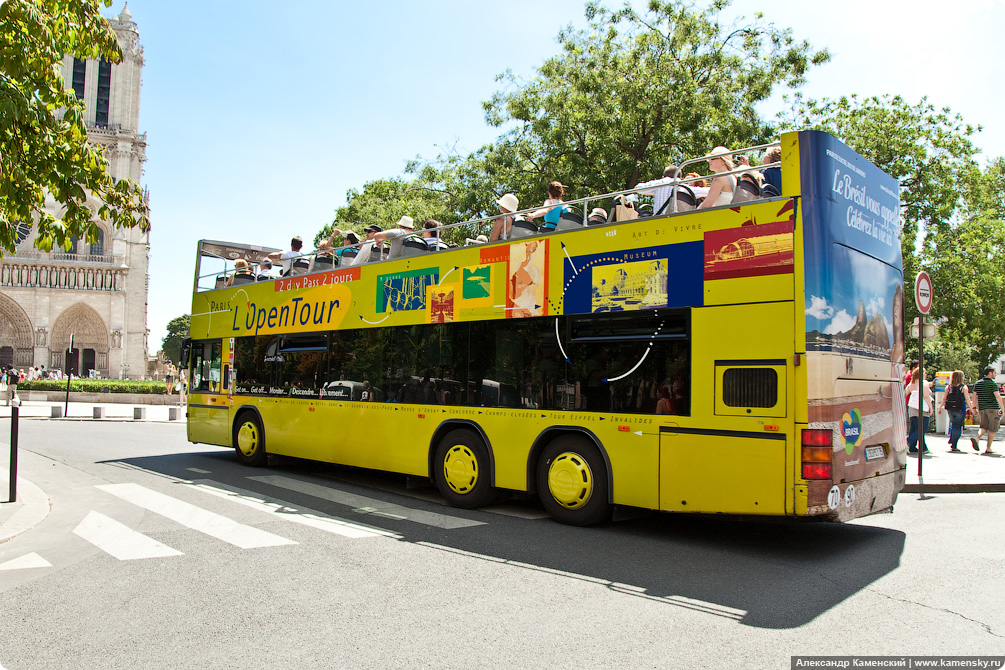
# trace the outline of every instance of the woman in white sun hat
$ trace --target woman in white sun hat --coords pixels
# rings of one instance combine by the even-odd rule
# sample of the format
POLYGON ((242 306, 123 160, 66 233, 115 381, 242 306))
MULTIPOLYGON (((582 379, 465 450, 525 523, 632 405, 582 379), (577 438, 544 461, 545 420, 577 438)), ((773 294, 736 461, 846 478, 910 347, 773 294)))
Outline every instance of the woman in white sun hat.
POLYGON ((508 237, 512 226, 513 220, 512 213, 517 211, 519 208, 518 198, 512 193, 505 193, 497 202, 500 209, 501 215, 497 217, 490 235, 490 241, 497 241, 504 235, 508 237))

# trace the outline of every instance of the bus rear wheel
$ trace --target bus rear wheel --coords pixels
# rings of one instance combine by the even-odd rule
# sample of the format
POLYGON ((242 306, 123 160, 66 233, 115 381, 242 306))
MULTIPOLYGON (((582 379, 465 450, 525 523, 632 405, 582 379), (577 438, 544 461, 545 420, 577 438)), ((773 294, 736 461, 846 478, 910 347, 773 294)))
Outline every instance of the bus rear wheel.
POLYGON ((463 429, 451 431, 442 439, 437 447, 434 460, 434 471, 436 484, 443 497, 453 506, 466 509, 472 509, 488 505, 495 501, 498 495, 490 480, 488 451, 480 437, 472 431, 463 429))
POLYGON ((265 446, 264 432, 260 420, 253 412, 246 412, 240 415, 235 423, 233 431, 233 440, 237 457, 242 464, 258 467, 265 466, 267 462, 267 456, 265 446))
POLYGON ((537 476, 537 487, 541 501, 547 511, 555 520, 565 524, 580 526, 592 525, 610 518, 609 487, 605 464, 598 448, 585 438, 569 435, 558 438, 545 447, 538 465, 537 476))

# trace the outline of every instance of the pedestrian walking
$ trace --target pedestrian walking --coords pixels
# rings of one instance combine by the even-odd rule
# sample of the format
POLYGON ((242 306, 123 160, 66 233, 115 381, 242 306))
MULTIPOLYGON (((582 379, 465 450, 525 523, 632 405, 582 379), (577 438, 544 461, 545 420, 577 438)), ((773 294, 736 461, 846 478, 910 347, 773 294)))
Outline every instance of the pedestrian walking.
POLYGON ((973 411, 973 406, 968 388, 963 382, 963 370, 957 370, 952 373, 950 383, 946 389, 938 409, 940 415, 945 408, 950 420, 950 428, 949 441, 950 451, 957 452, 961 451, 957 445, 962 433, 962 429, 966 414, 973 411))
POLYGON ((6 373, 7 394, 6 398, 8 407, 13 403, 16 404, 17 399, 17 386, 20 380, 20 375, 13 367, 9 367, 6 373))
POLYGON ((910 431, 908 437, 909 453, 917 453, 919 440, 919 422, 920 424, 920 442, 923 453, 931 453, 924 439, 928 429, 930 418, 934 403, 930 384, 919 375, 919 371, 916 367, 911 373, 911 381, 907 387, 908 399, 908 410, 910 418, 910 431), (922 397, 924 403, 921 417, 919 417, 919 393, 922 397))
POLYGON ((1004 406, 998 386, 993 379, 996 373, 994 367, 986 367, 982 378, 974 386, 972 390, 972 400, 978 409, 980 430, 976 438, 970 437, 974 451, 980 451, 979 442, 982 435, 987 433, 987 446, 984 454, 995 454, 991 447, 994 437, 999 428, 1004 406))

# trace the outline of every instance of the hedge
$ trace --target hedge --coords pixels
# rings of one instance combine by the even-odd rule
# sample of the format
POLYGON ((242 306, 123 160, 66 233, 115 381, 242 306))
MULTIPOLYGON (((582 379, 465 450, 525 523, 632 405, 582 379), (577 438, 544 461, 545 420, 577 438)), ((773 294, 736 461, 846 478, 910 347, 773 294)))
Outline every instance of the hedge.
MULTIPOLYGON (((164 381, 89 379, 75 379, 70 380, 70 392, 152 394, 156 395, 166 394, 166 386, 164 381)), ((19 383, 18 388, 19 392, 27 390, 40 391, 65 391, 67 387, 66 379, 62 380, 43 380, 27 381, 19 383)))

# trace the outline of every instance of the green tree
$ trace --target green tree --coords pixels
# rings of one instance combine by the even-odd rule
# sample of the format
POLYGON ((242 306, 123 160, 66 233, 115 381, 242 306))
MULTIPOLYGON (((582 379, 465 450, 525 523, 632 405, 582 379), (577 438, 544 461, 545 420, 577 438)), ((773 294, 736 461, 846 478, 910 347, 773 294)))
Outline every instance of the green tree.
POLYGON ((566 28, 557 37, 562 52, 544 62, 533 79, 525 82, 509 71, 499 77, 506 87, 484 104, 487 122, 496 127, 512 126, 483 157, 487 171, 503 178, 495 184, 521 194, 542 193, 547 182, 554 178, 597 194, 632 187, 638 182, 660 176, 666 164, 704 155, 716 145, 743 146, 770 139, 773 133, 754 108, 780 85, 801 86, 807 69, 830 59, 826 50, 816 51, 806 42, 797 42, 789 29, 780 29, 757 14, 753 20, 724 27, 718 20, 719 13, 731 4, 729 0, 714 0, 703 7, 674 0, 651 0, 643 13, 629 6, 613 12, 591 1, 585 8, 590 27, 581 31, 566 28))
POLYGON ((175 318, 168 322, 166 329, 167 333, 163 339, 161 348, 165 357, 176 365, 180 363, 180 358, 181 346, 184 339, 189 337, 190 329, 190 315, 186 314, 175 318))
POLYGON ((0 4, 0 254, 15 251, 18 225, 27 224, 37 226, 36 246, 48 252, 54 243, 67 249, 73 237, 95 242, 99 229, 94 220, 95 216, 117 227, 149 227, 148 208, 139 185, 127 180, 114 181, 106 171, 107 163, 100 150, 88 143, 84 119, 84 108, 71 89, 66 91, 58 66, 65 54, 120 61, 121 55, 114 33, 99 12, 99 4, 109 7, 111 0, 6 0, 0 4), (50 193, 65 212, 59 220, 44 209, 45 195, 50 193), (86 204, 88 191, 102 202, 94 212, 86 204))
MULTIPOLYGON (((589 29, 578 31, 568 28, 559 32, 560 53, 544 62, 532 79, 524 81, 509 71, 498 77, 504 88, 483 104, 488 124, 505 129, 496 141, 462 157, 451 148, 432 160, 413 160, 406 170, 407 179, 378 180, 348 193, 348 205, 337 212, 336 222, 393 224, 402 213, 419 220, 429 216, 447 224, 475 219, 497 213, 495 202, 504 192, 516 193, 525 207, 542 202, 548 181, 556 178, 571 186, 567 199, 619 190, 661 175, 666 164, 704 155, 716 145, 744 146, 770 139, 773 130, 756 113, 755 105, 769 96, 777 86, 802 85, 807 69, 830 58, 825 50, 818 51, 757 15, 752 21, 724 27, 717 19, 730 0, 713 0, 702 7, 676 0, 652 0, 643 12, 628 6, 614 12, 591 2, 585 6, 589 29)), ((456 232, 458 238, 475 233, 467 229, 456 232)))
MULTIPOLYGON (((931 248, 930 234, 950 230, 960 211, 963 193, 972 188, 980 173, 976 158, 978 150, 972 139, 981 127, 965 123, 959 114, 954 114, 949 108, 937 109, 924 98, 918 104, 910 104, 899 96, 881 96, 861 99, 854 95, 835 99, 805 100, 796 95, 792 109, 781 122, 782 128, 827 130, 883 170, 900 181, 901 191, 902 248, 906 278, 912 279, 919 268, 916 247, 920 239, 923 248, 931 248)), ((918 315, 911 302, 908 306, 908 316, 918 315)))
POLYGON ((941 320, 940 331, 944 339, 972 349, 974 359, 980 367, 988 366, 1005 352, 1005 275, 1001 270, 1005 265, 1005 222, 995 219, 974 218, 961 221, 958 225, 938 233, 934 236, 932 253, 926 255, 926 266, 931 275, 935 292, 932 314, 941 320))

